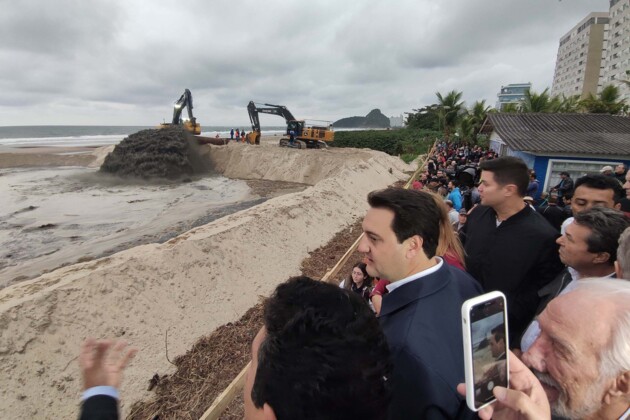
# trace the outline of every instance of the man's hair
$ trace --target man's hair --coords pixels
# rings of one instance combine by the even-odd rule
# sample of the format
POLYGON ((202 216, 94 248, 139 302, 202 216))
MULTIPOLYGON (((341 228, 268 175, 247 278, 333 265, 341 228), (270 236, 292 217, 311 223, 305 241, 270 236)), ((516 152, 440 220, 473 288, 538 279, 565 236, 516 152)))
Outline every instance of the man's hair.
POLYGON ((620 267, 625 279, 628 280, 630 277, 630 227, 626 228, 619 238, 619 245, 617 251, 617 259, 620 267))
POLYGON ((599 370, 601 375, 606 378, 613 378, 624 372, 630 371, 630 353, 627 348, 630 338, 630 281, 606 278, 596 278, 577 281, 575 291, 585 291, 590 297, 602 299, 608 305, 615 305, 615 319, 607 320, 612 326, 611 340, 605 345, 600 354, 600 363, 599 370))
POLYGON ((448 207, 453 208, 454 206, 453 202, 450 200, 444 200, 444 202, 448 207))
POLYGON ((505 343, 505 324, 501 324, 491 329, 491 333, 494 337, 495 341, 498 342, 502 339, 505 343))
POLYGON ((460 183, 459 180, 455 179, 449 181, 453 184, 453 187, 459 187, 460 183))
POLYGON ((609 189, 613 191, 614 202, 617 203, 626 195, 625 191, 618 181, 612 177, 599 174, 594 175, 586 175, 577 179, 574 186, 574 192, 580 186, 584 185, 586 187, 593 189, 605 190, 609 189))
POLYGON ((621 235, 630 225, 630 219, 621 212, 616 210, 597 206, 582 212, 575 215, 574 223, 586 227, 591 231, 587 239, 588 252, 594 253, 605 252, 610 255, 608 263, 612 265, 617 258, 618 240, 621 235))
POLYGON ((368 203, 373 208, 383 208, 391 210, 395 215, 391 226, 399 243, 415 235, 420 236, 423 240, 423 250, 428 258, 434 258, 440 235, 440 226, 441 210, 437 205, 432 196, 427 192, 397 188, 389 188, 368 193, 368 203))
POLYGON ((391 390, 389 380, 391 368, 386 340, 377 320, 370 308, 356 293, 306 277, 294 277, 277 287, 274 293, 265 303, 264 320, 266 335, 259 348, 257 368, 251 396, 256 407, 260 408, 266 403, 272 407, 278 419, 386 419, 391 390))
POLYGON ((480 166, 480 170, 485 171, 492 172, 495 180, 499 185, 504 186, 509 184, 513 184, 517 186, 517 190, 520 197, 525 197, 529 182, 529 175, 527 165, 520 159, 515 157, 507 156, 483 162, 480 166))

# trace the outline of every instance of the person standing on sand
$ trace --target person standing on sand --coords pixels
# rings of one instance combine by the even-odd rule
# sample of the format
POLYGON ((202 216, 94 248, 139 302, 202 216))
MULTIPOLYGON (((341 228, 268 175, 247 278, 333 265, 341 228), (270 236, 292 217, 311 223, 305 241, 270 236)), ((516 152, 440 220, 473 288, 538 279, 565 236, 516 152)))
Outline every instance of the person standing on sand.
POLYGON ((233 140, 234 138, 234 129, 232 128, 230 132, 230 139, 233 140))
POLYGON ((245 131, 243 130, 241 130, 241 141, 244 142, 245 142, 246 138, 245 140, 245 131))
POLYGON ((236 129, 235 136, 236 134, 236 141, 239 142, 240 138, 240 133, 239 129, 236 129))

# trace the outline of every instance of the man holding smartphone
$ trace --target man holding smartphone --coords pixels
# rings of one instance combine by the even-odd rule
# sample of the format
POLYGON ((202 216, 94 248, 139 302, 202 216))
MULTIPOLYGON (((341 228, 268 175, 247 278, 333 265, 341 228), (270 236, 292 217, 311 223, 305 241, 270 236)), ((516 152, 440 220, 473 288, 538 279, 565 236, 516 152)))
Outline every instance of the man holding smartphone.
POLYGON ((445 264, 435 253, 440 235, 440 222, 442 212, 431 195, 427 192, 392 188, 373 192, 368 195, 369 210, 362 223, 364 234, 358 246, 359 252, 365 253, 368 275, 391 280, 387 288, 389 293, 383 297, 379 319, 392 354, 393 370, 391 381, 393 393, 388 418, 397 419, 406 418, 423 419, 475 418, 455 389, 464 378, 463 341, 461 335, 460 307, 464 301, 481 294, 481 287, 469 274, 445 264))

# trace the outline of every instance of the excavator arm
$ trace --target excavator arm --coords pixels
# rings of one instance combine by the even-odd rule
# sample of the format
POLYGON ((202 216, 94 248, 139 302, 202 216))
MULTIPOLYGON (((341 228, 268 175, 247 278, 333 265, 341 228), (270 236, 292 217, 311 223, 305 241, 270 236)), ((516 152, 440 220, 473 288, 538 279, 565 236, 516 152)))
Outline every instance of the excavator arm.
POLYGON ((294 129, 298 128, 299 124, 296 124, 296 119, 292 114, 285 106, 269 104, 265 103, 263 107, 257 106, 255 102, 250 101, 247 107, 252 129, 252 133, 248 134, 246 138, 249 143, 254 144, 259 144, 261 128, 260 126, 259 113, 262 113, 280 116, 284 118, 287 124, 287 134, 290 129, 294 129))
POLYGON ((170 124, 164 123, 159 126, 163 128, 175 125, 183 125, 184 129, 196 135, 201 134, 201 126, 197 123, 192 111, 193 107, 192 95, 189 89, 185 89, 184 93, 181 96, 175 103, 174 106, 172 122, 170 124), (183 108, 187 108, 189 120, 182 123, 180 120, 183 108))

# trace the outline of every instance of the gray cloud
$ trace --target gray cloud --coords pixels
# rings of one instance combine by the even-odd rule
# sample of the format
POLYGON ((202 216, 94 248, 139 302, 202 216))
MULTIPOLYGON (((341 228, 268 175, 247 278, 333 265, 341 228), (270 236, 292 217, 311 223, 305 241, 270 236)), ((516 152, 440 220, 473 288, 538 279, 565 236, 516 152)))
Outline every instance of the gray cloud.
MULTIPOLYGON (((351 115, 363 115, 376 106, 388 115, 395 115, 435 101, 435 91, 463 90, 467 101, 485 99, 493 105, 501 84, 531 80, 538 91, 551 84, 559 38, 589 12, 607 10, 607 0, 587 0, 420 0, 337 2, 324 0, 284 2, 279 0, 154 1, 58 0, 54 2, 0 0, 0 62, 0 124, 154 124, 170 116, 172 104, 186 87, 193 91, 196 115, 203 125, 247 125, 246 105, 250 99, 287 105, 296 116, 332 120, 351 115)), ((262 124, 279 125, 282 119, 269 117, 262 124)))

